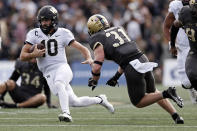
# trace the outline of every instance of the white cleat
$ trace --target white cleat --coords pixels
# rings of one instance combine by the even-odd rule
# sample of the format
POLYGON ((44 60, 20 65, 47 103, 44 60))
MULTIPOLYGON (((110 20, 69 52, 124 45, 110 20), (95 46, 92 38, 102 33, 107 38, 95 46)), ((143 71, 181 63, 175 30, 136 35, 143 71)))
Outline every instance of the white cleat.
POLYGON ((72 118, 69 114, 65 113, 61 114, 58 116, 60 123, 61 121, 68 122, 72 122, 72 118))
POLYGON ((105 107, 105 108, 109 110, 109 112, 114 113, 114 108, 112 104, 111 105, 107 99, 106 95, 102 94, 98 96, 98 97, 102 99, 101 103, 99 104, 101 105, 105 107))

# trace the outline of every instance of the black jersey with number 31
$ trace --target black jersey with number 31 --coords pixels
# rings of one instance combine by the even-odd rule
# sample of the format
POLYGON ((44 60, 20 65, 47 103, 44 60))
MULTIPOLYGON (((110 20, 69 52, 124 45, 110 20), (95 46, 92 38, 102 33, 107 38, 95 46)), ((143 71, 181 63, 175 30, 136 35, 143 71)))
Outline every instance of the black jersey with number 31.
POLYGON ((179 20, 182 24, 182 26, 184 29, 188 37, 191 50, 195 51, 196 53, 197 51, 197 16, 194 15, 191 8, 186 6, 182 8, 179 14, 179 20))
POLYGON ((135 41, 130 40, 130 39, 126 33, 123 28, 119 27, 112 27, 105 30, 99 32, 91 36, 90 39, 89 43, 92 50, 94 50, 99 44, 103 45, 104 50, 105 58, 109 60, 112 60, 118 64, 124 69, 125 67, 129 62, 130 61, 139 57, 143 54, 141 52, 138 48, 135 42, 135 41))

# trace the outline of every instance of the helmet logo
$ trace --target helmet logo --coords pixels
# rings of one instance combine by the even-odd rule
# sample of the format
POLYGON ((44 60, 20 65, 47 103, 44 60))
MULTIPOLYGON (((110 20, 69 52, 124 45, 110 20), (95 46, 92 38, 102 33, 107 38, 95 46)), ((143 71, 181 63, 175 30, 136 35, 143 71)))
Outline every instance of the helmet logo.
POLYGON ((51 7, 50 10, 52 12, 55 14, 57 13, 57 10, 53 7, 51 7))
POLYGON ((195 0, 190 0, 189 4, 190 2, 190 5, 195 4, 195 0))

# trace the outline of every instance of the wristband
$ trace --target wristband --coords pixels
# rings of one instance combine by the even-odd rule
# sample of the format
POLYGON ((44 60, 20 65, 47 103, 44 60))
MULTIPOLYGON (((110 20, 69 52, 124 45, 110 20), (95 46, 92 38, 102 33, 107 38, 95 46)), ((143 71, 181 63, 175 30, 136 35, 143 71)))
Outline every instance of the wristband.
POLYGON ((98 61, 94 61, 94 63, 102 66, 103 62, 98 61))
POLYGON ((115 75, 114 74, 114 79, 118 80, 122 74, 117 71, 115 75))
POLYGON ((93 76, 100 76, 100 73, 94 73, 92 70, 91 72, 93 76))

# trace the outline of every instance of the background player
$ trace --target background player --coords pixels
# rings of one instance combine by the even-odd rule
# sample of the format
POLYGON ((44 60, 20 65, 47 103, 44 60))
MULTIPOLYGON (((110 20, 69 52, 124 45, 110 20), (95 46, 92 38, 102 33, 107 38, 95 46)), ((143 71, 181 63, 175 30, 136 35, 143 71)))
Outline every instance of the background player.
MULTIPOLYGON (((188 89, 189 89, 190 95, 190 96, 192 103, 196 103, 197 101, 197 91, 195 91, 193 87, 192 87, 190 82, 186 74, 185 69, 185 64, 186 58, 190 48, 189 45, 189 41, 186 34, 185 34, 184 30, 180 28, 178 34, 176 41, 176 47, 171 47, 171 49, 170 49, 174 56, 175 54, 173 53, 177 53, 177 62, 178 68, 179 78, 181 82, 183 88, 188 89)), ((177 0, 173 0, 175 1, 170 2, 167 16, 166 17, 164 23, 164 34, 168 41, 170 41, 170 29, 174 21, 178 19, 178 14, 183 6, 188 5, 189 5, 189 0, 181 0, 183 1, 177 0)))
POLYGON ((143 108, 156 102, 168 112, 172 115, 173 120, 178 124, 183 124, 184 122, 182 118, 177 114, 175 109, 171 104, 166 98, 169 98, 173 100, 182 108, 183 104, 181 98, 177 96, 175 88, 170 87, 166 91, 160 92, 155 88, 154 78, 152 72, 153 68, 157 66, 157 64, 152 62, 148 62, 148 60, 146 56, 142 54, 142 53, 138 48, 135 42, 131 40, 126 33, 123 28, 119 27, 110 27, 110 26, 106 18, 101 15, 98 14, 91 16, 88 20, 87 24, 89 33, 91 36, 89 42, 91 48, 94 52, 94 62, 92 65, 92 78, 89 79, 88 85, 94 89, 97 85, 97 81, 99 80, 101 67, 104 60, 104 58, 111 60, 118 64, 120 66, 117 72, 114 77, 107 82, 108 85, 115 86, 117 83, 117 81, 123 72, 124 72, 126 79, 129 97, 132 104, 139 108, 143 108))
POLYGON ((88 106, 94 104, 100 104, 105 107, 111 112, 113 113, 114 109, 112 105, 107 101, 106 95, 100 95, 96 97, 90 97, 86 96, 82 97, 77 97, 73 91, 70 84, 69 84, 72 79, 73 75, 69 65, 68 65, 66 56, 65 51, 65 46, 71 46, 75 48, 81 52, 84 56, 86 60, 81 63, 86 64, 92 64, 92 59, 89 50, 78 42, 75 39, 72 33, 68 29, 62 28, 58 28, 57 23, 58 25, 58 13, 56 9, 52 6, 43 6, 38 13, 38 20, 40 24, 40 28, 31 29, 27 35, 26 43, 22 49, 20 59, 24 61, 27 61, 33 58, 37 58, 38 67, 42 71, 53 94, 57 95, 59 99, 60 105, 63 113, 59 115, 59 120, 62 121, 71 122, 72 118, 70 114, 69 106, 80 107, 88 106), (36 45, 32 53, 29 53, 29 49, 30 49, 32 45, 36 44, 41 43, 45 45, 46 49, 38 50, 36 45))
POLYGON ((34 60, 33 58, 30 62, 25 62, 21 61, 18 59, 15 64, 15 69, 12 74, 10 78, 5 82, 1 84, 0 85, 0 94, 2 95, 1 98, 0 106, 3 108, 31 108, 40 106, 45 103, 45 100, 47 103, 48 108, 55 107, 56 106, 51 105, 50 95, 50 91, 47 83, 41 72, 38 69, 35 58, 34 60), (16 103, 14 104, 8 103, 4 101, 3 97, 8 90, 9 94, 14 102, 16 103), (21 78, 21 82, 20 87, 16 82, 19 78, 20 76, 21 78), (45 95, 41 93, 44 88, 45 95))
POLYGON ((197 90, 197 65, 196 67, 197 61, 197 43, 196 41, 197 37, 196 33, 197 29, 196 27, 197 9, 197 0, 190 0, 189 4, 191 5, 189 6, 184 6, 181 10, 179 14, 179 19, 174 21, 174 22, 171 28, 171 39, 170 43, 172 47, 175 47, 175 43, 176 37, 180 27, 182 27, 185 31, 189 40, 190 49, 188 54, 187 57, 185 66, 186 68, 186 73, 191 83, 192 87, 196 90, 197 90))

